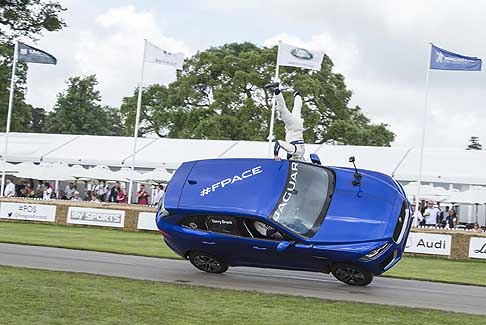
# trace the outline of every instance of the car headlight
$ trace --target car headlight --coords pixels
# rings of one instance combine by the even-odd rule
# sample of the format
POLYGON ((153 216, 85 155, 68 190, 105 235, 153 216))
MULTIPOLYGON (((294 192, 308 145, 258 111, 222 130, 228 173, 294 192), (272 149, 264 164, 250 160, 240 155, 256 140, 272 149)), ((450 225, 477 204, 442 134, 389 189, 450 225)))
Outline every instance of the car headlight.
POLYGON ((169 213, 165 208, 164 204, 165 198, 166 193, 164 193, 158 203, 157 208, 157 216, 158 218, 162 218, 168 215, 169 215, 169 213))
POLYGON ((371 251, 367 254, 365 255, 367 259, 371 259, 377 256, 387 249, 388 248, 390 244, 389 243, 385 243, 385 244, 371 251))

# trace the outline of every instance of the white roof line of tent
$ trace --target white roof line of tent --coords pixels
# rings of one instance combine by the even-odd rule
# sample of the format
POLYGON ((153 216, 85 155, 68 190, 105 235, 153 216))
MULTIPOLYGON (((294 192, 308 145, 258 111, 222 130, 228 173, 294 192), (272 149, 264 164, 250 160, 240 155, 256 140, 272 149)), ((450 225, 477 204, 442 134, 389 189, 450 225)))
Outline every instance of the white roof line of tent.
POLYGON ((40 161, 43 161, 44 157, 52 153, 53 153, 58 150, 74 141, 83 136, 84 135, 73 135, 73 138, 68 140, 55 148, 40 156, 40 161))
POLYGON ((217 157, 219 158, 226 154, 228 152, 238 144, 240 143, 239 139, 238 141, 236 141, 220 154, 217 157))
POLYGON ((393 170, 391 174, 391 177, 394 178, 395 176, 395 174, 399 168, 405 160, 410 152, 411 152, 413 148, 409 148, 405 153, 396 166, 393 170))
POLYGON ((325 143, 321 143, 314 151, 313 153, 315 154, 322 148, 325 143))
MULTIPOLYGON (((149 146, 160 140, 165 139, 163 138, 156 138, 154 139, 148 143, 142 146, 138 149, 136 150, 135 155, 139 153, 141 151, 145 149, 149 146)), ((132 153, 126 157, 121 161, 121 165, 124 165, 126 160, 133 156, 134 154, 132 153)), ((141 138, 140 136, 139 138, 141 138)))

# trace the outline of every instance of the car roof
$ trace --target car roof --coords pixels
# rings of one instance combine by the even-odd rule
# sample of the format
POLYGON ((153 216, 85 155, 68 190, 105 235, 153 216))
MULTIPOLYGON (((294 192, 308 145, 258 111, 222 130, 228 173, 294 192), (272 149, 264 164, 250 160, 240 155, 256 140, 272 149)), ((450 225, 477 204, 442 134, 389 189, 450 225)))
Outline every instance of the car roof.
POLYGON ((272 159, 249 159, 214 159, 194 161, 185 163, 177 170, 168 187, 166 195, 166 209, 173 212, 186 213, 201 213, 205 212, 234 215, 246 215, 264 217, 268 218, 282 193, 288 174, 288 160, 276 161, 272 159))

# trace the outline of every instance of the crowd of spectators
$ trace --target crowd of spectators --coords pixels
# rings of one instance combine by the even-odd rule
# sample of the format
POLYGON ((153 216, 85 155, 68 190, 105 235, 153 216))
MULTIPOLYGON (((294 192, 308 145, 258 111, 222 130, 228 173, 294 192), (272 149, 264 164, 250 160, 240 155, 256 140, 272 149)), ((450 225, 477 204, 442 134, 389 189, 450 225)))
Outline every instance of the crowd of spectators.
MULTIPOLYGON (((459 224, 458 220, 458 216, 456 211, 453 207, 447 206, 443 209, 440 204, 440 202, 435 203, 431 200, 427 201, 423 200, 419 204, 419 210, 414 212, 414 213, 417 218, 419 226, 435 227, 439 228, 450 229, 457 229, 459 224)), ((481 232, 483 231, 477 222, 473 226, 472 231, 481 232)), ((413 205, 414 210, 416 205, 413 205)))
MULTIPOLYGON (((52 199, 94 202, 127 203, 128 199, 127 193, 122 184, 118 181, 111 185, 105 183, 101 181, 81 193, 78 189, 75 182, 69 182, 63 190, 56 191, 54 184, 48 182, 38 181, 36 186, 33 180, 26 180, 22 179, 15 184, 11 179, 6 179, 6 184, 4 192, 4 196, 9 197, 19 197, 34 198, 48 200, 52 199)), ((156 204, 160 199, 164 192, 164 185, 157 185, 153 202, 151 202, 151 197, 144 184, 141 184, 135 196, 137 204, 145 205, 156 204)))

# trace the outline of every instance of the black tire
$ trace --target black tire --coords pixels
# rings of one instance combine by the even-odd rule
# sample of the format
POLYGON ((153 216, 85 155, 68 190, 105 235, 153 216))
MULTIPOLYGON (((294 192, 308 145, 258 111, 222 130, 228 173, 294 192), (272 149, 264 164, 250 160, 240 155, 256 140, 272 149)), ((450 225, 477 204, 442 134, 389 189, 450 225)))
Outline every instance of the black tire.
POLYGON ((349 285, 358 286, 365 286, 371 283, 373 279, 374 275, 370 272, 356 265, 352 264, 343 263, 339 263, 332 266, 331 272, 336 279, 349 285))
POLYGON ((228 269, 228 264, 222 259, 213 255, 203 252, 194 252, 189 255, 189 259, 192 265, 198 269, 210 273, 215 273, 220 274, 226 272, 228 269))

